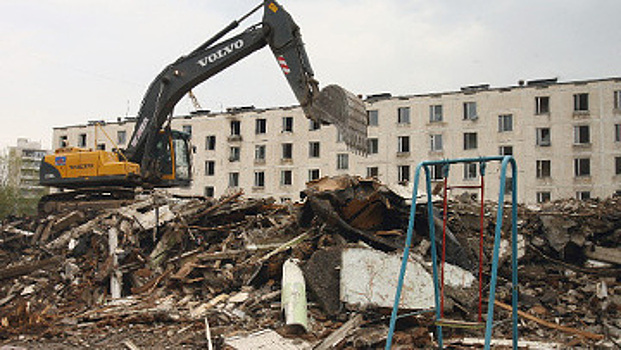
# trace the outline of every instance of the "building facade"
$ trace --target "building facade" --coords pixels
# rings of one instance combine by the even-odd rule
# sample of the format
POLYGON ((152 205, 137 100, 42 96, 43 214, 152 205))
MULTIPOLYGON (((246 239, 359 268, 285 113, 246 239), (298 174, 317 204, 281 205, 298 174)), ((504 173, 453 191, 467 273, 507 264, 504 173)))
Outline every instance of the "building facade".
MULTIPOLYGON (((523 203, 533 203, 572 197, 583 199, 610 196, 621 192, 621 78, 603 79, 560 83, 554 79, 523 82, 516 86, 497 88, 481 85, 465 87, 458 91, 406 96, 383 94, 368 96, 365 101, 369 120, 369 154, 364 156, 349 152, 334 126, 317 125, 306 119, 300 107, 259 109, 247 108, 230 109, 223 113, 201 113, 173 118, 173 128, 191 133, 195 149, 192 188, 178 190, 184 194, 219 196, 240 187, 248 197, 272 196, 281 200, 297 200, 307 181, 326 176, 345 174, 372 176, 389 185, 412 185, 416 165, 421 161, 503 155, 513 155, 518 165, 518 200, 523 203)), ((104 123, 102 133, 92 124, 54 128, 54 147, 73 146, 111 149, 126 146, 135 124, 130 119, 104 123)), ((452 185, 477 185, 481 177, 479 163, 451 165, 448 182, 452 185)), ((498 200, 499 167, 491 164, 486 169, 486 199, 498 200)), ((431 168, 432 179, 440 182, 443 171, 431 168)))
POLYGON ((13 186, 19 190, 20 194, 23 198, 35 198, 45 194, 47 189, 39 184, 39 169, 42 158, 50 151, 42 149, 40 142, 34 142, 24 138, 17 139, 17 145, 13 147, 9 147, 8 158, 7 184, 13 186))

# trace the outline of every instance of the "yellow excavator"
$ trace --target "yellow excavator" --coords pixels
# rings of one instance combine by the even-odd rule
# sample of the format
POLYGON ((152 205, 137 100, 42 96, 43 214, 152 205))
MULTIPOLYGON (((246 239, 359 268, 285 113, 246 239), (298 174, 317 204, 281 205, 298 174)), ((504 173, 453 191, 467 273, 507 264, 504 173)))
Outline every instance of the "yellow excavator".
POLYGON ((325 124, 335 124, 349 148, 360 153, 366 153, 367 123, 365 107, 360 98, 337 85, 330 85, 320 90, 304 47, 299 29, 288 12, 277 2, 265 0, 238 20, 234 21, 197 48, 166 67, 149 86, 137 115, 134 131, 125 150, 104 151, 70 147, 61 148, 43 159, 40 169, 40 184, 63 190, 43 197, 39 204, 40 212, 49 213, 69 204, 75 205, 100 200, 132 200, 136 187, 182 187, 191 185, 191 156, 190 135, 171 129, 170 125, 173 109, 177 102, 194 87, 261 48, 269 46, 308 119, 325 124), (249 16, 263 7, 263 17, 261 22, 226 40, 220 40, 249 16))

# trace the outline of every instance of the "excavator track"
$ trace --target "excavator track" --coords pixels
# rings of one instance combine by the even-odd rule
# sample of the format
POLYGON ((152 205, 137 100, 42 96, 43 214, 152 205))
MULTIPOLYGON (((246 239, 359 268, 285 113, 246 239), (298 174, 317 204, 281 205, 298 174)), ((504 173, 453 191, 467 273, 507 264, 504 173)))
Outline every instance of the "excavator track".
POLYGON ((359 97, 337 85, 329 85, 322 89, 306 112, 310 115, 312 119, 323 123, 334 124, 337 128, 347 146, 352 150, 363 155, 367 155, 367 126, 368 124, 366 110, 363 102, 359 97))
POLYGON ((86 188, 50 194, 42 197, 39 202, 38 207, 39 215, 46 215, 57 214, 73 210, 112 208, 117 208, 131 203, 135 200, 136 192, 135 188, 119 187, 106 187, 104 188, 86 188))

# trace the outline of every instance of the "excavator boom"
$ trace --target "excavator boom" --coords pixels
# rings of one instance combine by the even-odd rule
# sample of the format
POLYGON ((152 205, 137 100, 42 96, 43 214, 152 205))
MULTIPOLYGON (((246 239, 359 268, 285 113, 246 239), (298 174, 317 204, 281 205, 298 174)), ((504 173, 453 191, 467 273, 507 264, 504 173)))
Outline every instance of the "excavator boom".
MULTIPOLYGON (((336 85, 329 85, 321 91, 312 69, 301 36, 299 28, 287 11, 275 1, 266 0, 240 19, 233 22, 187 55, 181 57, 164 69, 149 86, 138 111, 135 128, 125 151, 111 152, 72 148, 62 148, 43 160, 40 173, 40 184, 62 188, 81 189, 90 187, 89 195, 108 185, 127 187, 145 186, 153 187, 189 186, 192 172, 190 155, 189 136, 170 129, 170 120, 175 106, 183 96, 189 93, 194 87, 265 46, 270 47, 305 115, 316 122, 335 125, 350 148, 360 153, 366 153, 366 112, 363 102, 355 95, 336 85), (222 39, 251 14, 263 7, 263 18, 261 22, 227 39, 222 39)), ((46 197, 47 202, 53 197, 46 197)))

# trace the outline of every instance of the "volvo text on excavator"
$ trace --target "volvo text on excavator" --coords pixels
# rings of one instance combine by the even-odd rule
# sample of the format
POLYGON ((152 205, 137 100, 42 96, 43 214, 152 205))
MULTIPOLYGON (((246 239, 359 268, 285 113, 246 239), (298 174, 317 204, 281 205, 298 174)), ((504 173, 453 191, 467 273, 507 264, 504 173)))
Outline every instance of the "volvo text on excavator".
POLYGON ((174 107, 181 98, 199 84, 263 47, 269 46, 275 57, 307 118, 326 124, 333 124, 338 128, 346 143, 352 150, 366 154, 366 113, 363 102, 355 95, 336 85, 330 85, 320 90, 312 69, 301 38, 300 30, 288 12, 278 2, 266 0, 241 18, 234 21, 196 49, 167 66, 150 85, 143 99, 137 115, 134 131, 125 150, 104 151, 72 147, 63 147, 43 159, 40 171, 40 184, 59 188, 64 190, 41 198, 39 208, 45 212, 55 211, 61 203, 94 200, 99 198, 128 199, 133 197, 134 187, 164 187, 189 186, 191 182, 191 148, 188 135, 171 129, 170 124, 174 107), (249 16, 263 7, 263 17, 261 22, 226 40, 220 40, 249 16))

